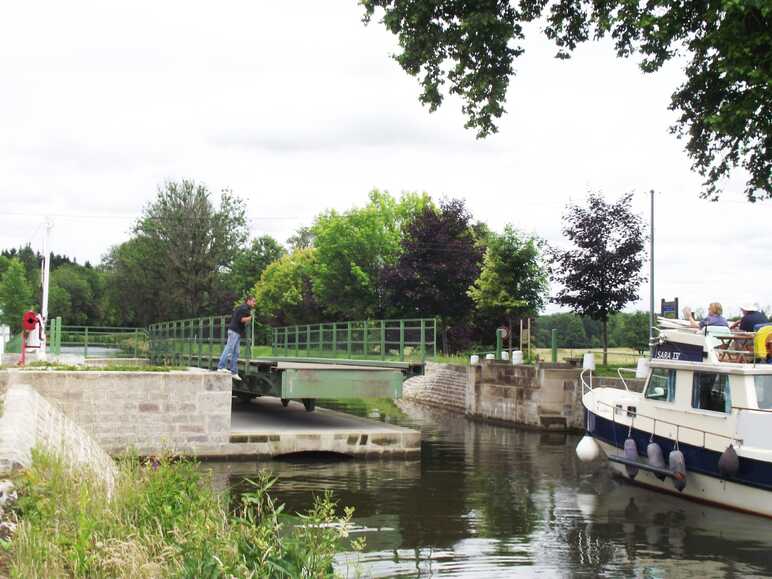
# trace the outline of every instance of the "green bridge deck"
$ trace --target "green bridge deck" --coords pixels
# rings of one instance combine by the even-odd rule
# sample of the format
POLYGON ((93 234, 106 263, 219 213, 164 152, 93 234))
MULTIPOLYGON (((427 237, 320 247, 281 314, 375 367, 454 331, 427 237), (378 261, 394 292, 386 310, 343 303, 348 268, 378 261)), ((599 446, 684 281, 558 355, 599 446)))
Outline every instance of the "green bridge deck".
MULTIPOLYGON (((436 354, 436 322, 432 319, 411 320, 373 320, 357 322, 342 322, 256 330, 252 324, 243 340, 238 366, 242 381, 234 381, 234 393, 246 398, 262 395, 278 396, 285 403, 291 399, 302 400, 308 411, 314 408, 316 399, 345 398, 400 398, 404 378, 423 373, 425 356, 436 354)), ((148 330, 152 362, 191 366, 214 371, 227 336, 227 317, 210 317, 153 324, 148 330)))

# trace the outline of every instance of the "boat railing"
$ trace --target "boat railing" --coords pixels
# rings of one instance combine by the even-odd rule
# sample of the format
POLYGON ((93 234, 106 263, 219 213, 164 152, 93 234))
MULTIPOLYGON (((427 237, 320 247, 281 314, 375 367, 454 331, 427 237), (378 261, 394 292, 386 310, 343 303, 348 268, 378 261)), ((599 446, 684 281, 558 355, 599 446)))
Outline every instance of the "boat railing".
MULTIPOLYGON (((583 390, 583 395, 591 391, 592 391, 592 371, 588 368, 584 368, 580 374, 580 378, 583 390), (589 373, 589 383, 585 377, 589 373)), ((622 372, 629 372, 635 374, 637 373, 637 369, 631 368, 618 368, 617 373, 627 393, 631 391, 625 379, 622 374, 622 372)))
POLYGON ((736 406, 732 406, 732 409, 739 411, 737 412, 746 411, 765 413, 769 413, 772 414, 772 409, 753 408, 747 407, 736 406))
MULTIPOLYGON (((742 445, 743 439, 735 436, 731 436, 677 423, 659 418, 657 418, 639 413, 636 408, 629 407, 626 409, 619 405, 610 404, 596 399, 596 403, 610 408, 612 416, 612 423, 616 424, 616 418, 617 410, 624 412, 627 416, 631 418, 631 429, 636 418, 642 418, 652 420, 652 435, 662 436, 662 434, 656 434, 656 423, 666 424, 675 427, 676 431, 674 440, 678 444, 681 429, 683 429, 698 433, 702 435, 702 448, 706 448, 706 436, 708 435, 726 439, 731 443, 736 442, 738 446, 742 445)), ((743 408, 746 410, 759 410, 757 409, 743 408)), ((672 438, 668 436, 663 436, 665 438, 672 438)), ((739 407, 731 407, 734 409, 739 407)))
POLYGON ((626 391, 631 391, 622 373, 623 372, 629 372, 633 374, 637 374, 637 369, 631 368, 621 368, 621 367, 617 369, 617 373, 621 381, 624 386, 626 391))

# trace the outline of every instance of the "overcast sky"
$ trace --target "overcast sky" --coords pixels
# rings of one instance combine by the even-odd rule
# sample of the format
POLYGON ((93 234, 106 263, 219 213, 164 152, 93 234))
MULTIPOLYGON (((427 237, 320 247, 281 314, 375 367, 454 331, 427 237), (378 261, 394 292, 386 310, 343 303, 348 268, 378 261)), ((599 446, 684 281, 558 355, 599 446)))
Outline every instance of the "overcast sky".
MULTIPOLYGON (((356 0, 284 2, 80 2, 13 2, 0 7, 0 249, 31 243, 41 249, 44 215, 54 216, 53 251, 96 263, 109 247, 127 239, 132 224, 163 181, 192 178, 217 191, 226 186, 248 201, 252 235, 270 234, 283 241, 325 208, 345 209, 366 203, 367 192, 375 187, 397 194, 407 190, 465 199, 476 217, 498 231, 507 223, 556 243, 560 241, 560 216, 567 202, 580 200, 590 188, 612 197, 636 190, 635 208, 648 218, 650 188, 656 190, 655 298, 679 296, 682 303, 700 308, 717 299, 731 315, 745 301, 772 304, 771 202, 749 204, 742 199, 744 175, 737 174, 718 204, 699 199, 700 177, 692 172, 681 143, 667 132, 676 115, 668 110, 669 96, 682 79, 681 63, 672 63, 656 75, 642 75, 633 60, 617 60, 609 44, 587 44, 568 61, 553 59, 554 49, 533 27, 518 61, 499 134, 480 142, 465 128, 458 100, 450 99, 433 115, 418 103, 419 85, 391 59, 396 40, 376 21, 365 27, 356 0)), ((648 287, 643 287, 639 307, 648 308, 648 287)))

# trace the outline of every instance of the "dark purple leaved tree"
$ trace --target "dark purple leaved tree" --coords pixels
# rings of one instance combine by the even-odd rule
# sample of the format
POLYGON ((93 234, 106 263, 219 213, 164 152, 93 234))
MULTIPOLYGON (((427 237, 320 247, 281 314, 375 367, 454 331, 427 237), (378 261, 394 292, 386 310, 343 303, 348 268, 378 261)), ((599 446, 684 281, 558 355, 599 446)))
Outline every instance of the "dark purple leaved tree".
POLYGON ((590 193, 585 205, 570 204, 563 218, 563 234, 571 243, 573 247, 564 250, 555 248, 551 249, 551 278, 562 286, 552 301, 570 308, 577 313, 602 322, 603 366, 607 365, 608 332, 607 323, 610 314, 618 312, 627 304, 638 299, 639 286, 644 279, 641 270, 645 256, 644 244, 645 240, 642 218, 631 210, 632 193, 625 194, 617 202, 608 202, 599 193, 590 193))

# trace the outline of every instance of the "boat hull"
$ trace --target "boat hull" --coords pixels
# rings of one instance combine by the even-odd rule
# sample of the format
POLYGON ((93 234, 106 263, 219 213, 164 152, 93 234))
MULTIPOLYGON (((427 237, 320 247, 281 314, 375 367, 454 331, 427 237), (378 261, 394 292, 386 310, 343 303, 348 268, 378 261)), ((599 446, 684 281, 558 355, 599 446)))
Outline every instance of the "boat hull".
MULTIPOLYGON (((748 513, 772 518, 772 492, 762 489, 696 472, 690 470, 687 462, 686 488, 680 492, 676 490, 671 479, 661 480, 652 473, 641 469, 634 479, 629 478, 624 465, 609 461, 610 468, 618 475, 637 484, 685 498, 701 502, 748 513)), ((601 440, 595 439, 607 455, 621 454, 620 448, 601 440)))

